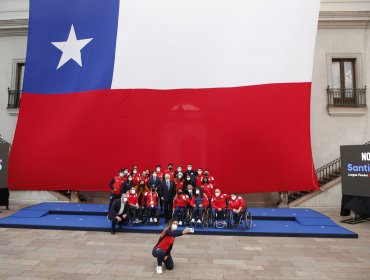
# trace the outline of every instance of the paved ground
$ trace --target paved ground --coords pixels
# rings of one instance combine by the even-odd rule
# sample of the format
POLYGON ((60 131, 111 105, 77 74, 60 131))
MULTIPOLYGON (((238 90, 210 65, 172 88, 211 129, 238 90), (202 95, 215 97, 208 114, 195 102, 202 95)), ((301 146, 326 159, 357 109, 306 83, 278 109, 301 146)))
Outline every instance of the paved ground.
MULTIPOLYGON (((140 234, 118 233, 113 236, 109 233, 95 232, 14 229, 0 229, 0 279, 99 279, 145 279, 154 278, 163 279, 328 279, 370 279, 370 222, 358 225, 345 225, 348 229, 359 233, 359 239, 286 238, 266 237, 233 237, 188 235, 177 239, 173 251, 175 266, 174 271, 166 271, 160 277, 155 274, 155 261, 150 253, 159 236, 155 234, 140 234)), ((333 212, 323 212, 336 221, 342 220, 337 211, 333 212)), ((8 215, 13 211, 2 211, 0 218, 8 215)))

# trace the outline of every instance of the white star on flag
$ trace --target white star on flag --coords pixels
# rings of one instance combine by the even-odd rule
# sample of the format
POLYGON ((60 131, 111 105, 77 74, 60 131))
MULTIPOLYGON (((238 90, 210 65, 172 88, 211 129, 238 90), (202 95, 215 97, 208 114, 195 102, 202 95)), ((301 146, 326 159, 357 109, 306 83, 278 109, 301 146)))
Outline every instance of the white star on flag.
POLYGON ((79 39, 77 39, 73 24, 71 26, 70 33, 69 33, 67 41, 59 42, 52 42, 50 43, 63 52, 58 65, 57 68, 58 69, 71 59, 75 61, 78 65, 82 67, 81 52, 81 50, 94 38, 84 39, 77 40, 79 39))

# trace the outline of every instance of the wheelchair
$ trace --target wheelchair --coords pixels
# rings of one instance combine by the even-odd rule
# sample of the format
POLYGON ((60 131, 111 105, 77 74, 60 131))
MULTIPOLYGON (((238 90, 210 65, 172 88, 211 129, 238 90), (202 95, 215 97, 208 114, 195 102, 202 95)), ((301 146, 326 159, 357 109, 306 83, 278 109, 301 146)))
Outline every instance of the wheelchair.
POLYGON ((148 207, 146 206, 143 210, 143 220, 142 218, 143 224, 148 225, 148 224, 159 225, 160 223, 160 208, 161 207, 157 206, 157 212, 154 217, 155 218, 157 219, 157 222, 150 222, 150 217, 151 219, 149 212, 150 214, 150 207, 148 207))
POLYGON ((210 224, 211 224, 216 228, 227 228, 228 224, 227 223, 227 206, 226 208, 222 208, 224 209, 219 213, 214 214, 211 207, 210 212, 211 216, 210 220, 210 224), (221 215, 221 217, 217 216, 220 215, 221 215))
POLYGON ((144 222, 144 209, 140 206, 139 210, 138 211, 138 215, 135 217, 141 222, 137 222, 134 217, 133 209, 130 208, 128 214, 127 226, 131 226, 140 224, 144 222))
POLYGON ((241 228, 242 230, 246 230, 252 227, 252 217, 249 211, 248 211, 246 207, 245 209, 242 209, 240 213, 237 216, 235 220, 234 217, 234 213, 229 211, 228 210, 227 216, 227 220, 228 228, 232 229, 233 228, 241 228))
MULTIPOLYGON (((201 226, 204 228, 208 228, 209 226, 212 222, 212 212, 211 208, 207 207, 203 210, 203 212, 201 218, 200 217, 201 222, 201 226)), ((191 208, 190 219, 190 224, 192 228, 196 228, 196 227, 199 223, 196 222, 198 221, 191 221, 192 214, 193 208, 191 208)))
POLYGON ((175 217, 175 209, 173 209, 172 218, 173 219, 179 221, 177 222, 181 222, 181 225, 179 224, 181 226, 185 226, 190 224, 189 213, 189 207, 181 207, 179 212, 178 217, 175 217))

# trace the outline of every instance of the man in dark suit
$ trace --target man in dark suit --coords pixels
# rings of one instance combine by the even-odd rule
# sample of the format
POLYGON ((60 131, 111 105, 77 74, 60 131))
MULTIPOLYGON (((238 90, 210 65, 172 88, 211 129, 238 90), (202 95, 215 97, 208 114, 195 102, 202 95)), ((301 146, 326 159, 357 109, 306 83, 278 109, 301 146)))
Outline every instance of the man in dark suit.
POLYGON ((122 193, 122 197, 119 199, 114 200, 114 201, 110 210, 109 215, 109 219, 112 221, 111 234, 115 234, 115 228, 117 224, 122 225, 124 221, 128 219, 128 216, 129 206, 127 202, 127 195, 122 193))
POLYGON ((165 220, 166 224, 172 217, 173 200, 176 192, 176 191, 174 182, 170 180, 170 176, 169 174, 165 174, 165 179, 162 183, 160 187, 159 193, 160 197, 163 202, 165 220))

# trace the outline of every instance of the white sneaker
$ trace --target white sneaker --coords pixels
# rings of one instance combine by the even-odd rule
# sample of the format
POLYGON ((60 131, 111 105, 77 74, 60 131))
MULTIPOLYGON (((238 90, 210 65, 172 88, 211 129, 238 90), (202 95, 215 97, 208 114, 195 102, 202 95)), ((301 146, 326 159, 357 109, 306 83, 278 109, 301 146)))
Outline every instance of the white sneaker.
POLYGON ((193 218, 192 217, 191 222, 195 222, 195 219, 193 218))
POLYGON ((157 266, 156 270, 157 274, 162 274, 163 273, 162 266, 157 266))
POLYGON ((199 219, 198 218, 197 223, 201 223, 203 222, 199 219))
POLYGON ((157 218, 154 218, 154 223, 157 223, 158 222, 157 218))
POLYGON ((153 218, 150 218, 150 222, 152 223, 153 222, 153 218))
POLYGON ((182 225, 182 221, 179 221, 178 224, 179 225, 181 226, 182 225))

